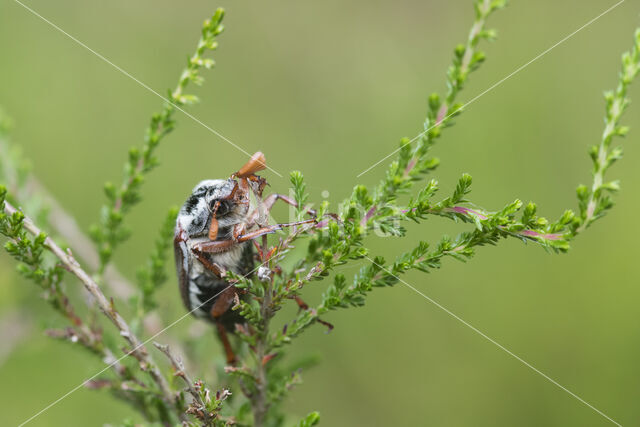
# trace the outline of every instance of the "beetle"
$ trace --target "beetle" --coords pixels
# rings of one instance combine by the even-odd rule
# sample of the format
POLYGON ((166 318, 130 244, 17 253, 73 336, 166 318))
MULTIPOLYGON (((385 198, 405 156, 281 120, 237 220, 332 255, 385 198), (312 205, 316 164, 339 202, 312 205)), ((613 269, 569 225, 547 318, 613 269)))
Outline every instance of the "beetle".
POLYGON ((256 152, 245 165, 227 179, 216 179, 204 180, 197 184, 179 212, 175 226, 174 247, 176 266, 181 297, 188 311, 196 316, 214 323, 225 350, 227 363, 235 364, 235 357, 226 332, 234 332, 235 324, 245 321, 241 315, 230 309, 234 302, 239 296, 239 291, 226 278, 228 270, 242 276, 250 276, 254 271, 255 257, 252 240, 291 226, 316 223, 315 212, 309 209, 311 219, 292 223, 269 225, 267 221, 268 214, 276 201, 281 200, 293 206, 298 206, 295 201, 282 194, 272 194, 263 199, 262 194, 267 181, 255 174, 266 168, 265 156, 260 152, 256 152), (250 202, 253 193, 256 206, 250 202))

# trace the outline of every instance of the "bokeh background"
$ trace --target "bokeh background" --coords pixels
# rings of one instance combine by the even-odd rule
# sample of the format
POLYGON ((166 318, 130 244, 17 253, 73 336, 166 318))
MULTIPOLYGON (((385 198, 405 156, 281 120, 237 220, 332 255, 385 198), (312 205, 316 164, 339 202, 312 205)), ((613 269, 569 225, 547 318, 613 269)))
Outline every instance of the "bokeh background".
MULTIPOLYGON (((28 5, 159 92, 173 86, 196 41, 201 21, 219 5, 228 10, 214 72, 205 72, 206 84, 196 92, 204 101, 189 111, 248 151, 264 150, 272 168, 284 174, 295 168, 304 171, 313 200, 341 201, 356 183, 373 184, 383 175, 380 167, 358 179, 356 175, 395 147, 400 137, 419 133, 429 92, 444 90, 444 76, 454 45, 464 41, 473 17, 472 1, 276 1, 266 2, 113 0, 109 2, 29 0, 28 5)), ((633 129, 624 143, 626 156, 609 174, 623 181, 614 211, 575 241, 570 254, 557 256, 514 240, 480 250, 467 265, 447 259, 442 270, 430 274, 410 273, 404 279, 623 425, 640 424, 640 345, 638 256, 640 196, 640 106, 632 105, 624 120, 633 129)), ((364 308, 333 313, 328 319, 337 326, 329 336, 319 327, 312 328, 289 349, 295 355, 318 354, 322 364, 304 373, 305 383, 294 390, 285 407, 295 416, 319 409, 325 426, 513 426, 601 426, 610 422, 420 296, 400 284, 373 292, 364 308)), ((631 46, 632 33, 640 21, 640 3, 629 0, 472 104, 453 128, 448 129, 434 151, 444 162, 436 174, 446 195, 464 171, 475 177, 471 200, 488 209, 497 209, 516 198, 538 201, 542 214, 554 218, 575 205, 574 188, 590 180, 587 147, 598 142, 602 131, 603 91, 615 85, 620 54, 631 46)), ((150 114, 160 108, 161 100, 11 0, 0 0, 0 103, 16 121, 13 138, 32 162, 35 174, 85 229, 97 219, 104 180, 119 181, 127 148, 140 143, 150 114)), ((0 344, 0 425, 16 425, 97 371, 102 365, 89 356, 44 336, 41 329, 58 321, 32 284, 18 278, 7 255, 0 255, 0 315, 4 334, 18 337, 0 344)), ((118 252, 117 265, 129 275, 145 258, 167 206, 181 204, 194 183, 204 178, 226 176, 246 160, 244 155, 184 115, 177 114, 178 128, 158 150, 163 164, 149 178, 144 188, 145 201, 129 216, 136 235, 118 252)), ((489 61, 472 77, 460 99, 469 100, 615 3, 611 0, 513 1, 489 21, 500 32, 497 42, 484 46, 489 61)), ((33 426, 100 425, 138 416, 125 404, 102 392, 79 390, 32 422, 33 426)), ((371 238, 372 253, 390 256, 421 240, 435 241, 443 233, 455 234, 466 227, 435 218, 411 230, 408 240, 371 238)), ((164 288, 161 315, 167 323, 183 313, 173 281, 164 288)), ((176 340, 197 321, 189 318, 168 333, 176 340)), ((273 191, 286 191, 289 182, 269 174, 273 191)), ((314 301, 326 283, 307 288, 307 298, 314 301)), ((630 97, 640 100, 640 84, 635 84, 630 97)))

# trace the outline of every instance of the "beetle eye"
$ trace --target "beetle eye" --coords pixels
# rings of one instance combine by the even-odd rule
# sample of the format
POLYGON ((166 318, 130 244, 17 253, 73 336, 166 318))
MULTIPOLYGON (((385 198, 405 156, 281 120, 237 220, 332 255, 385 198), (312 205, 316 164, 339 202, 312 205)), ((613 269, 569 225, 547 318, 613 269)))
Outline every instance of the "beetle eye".
POLYGON ((229 211, 229 206, 227 202, 223 201, 213 200, 210 206, 212 210, 214 209, 217 202, 219 202, 219 204, 218 208, 216 212, 216 216, 219 217, 226 215, 229 211))

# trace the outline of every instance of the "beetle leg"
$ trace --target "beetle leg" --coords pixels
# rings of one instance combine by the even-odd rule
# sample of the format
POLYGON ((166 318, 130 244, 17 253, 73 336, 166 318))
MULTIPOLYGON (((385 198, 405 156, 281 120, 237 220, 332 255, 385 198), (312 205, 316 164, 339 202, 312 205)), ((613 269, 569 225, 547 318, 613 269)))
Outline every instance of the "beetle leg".
POLYGON ((217 328, 219 337, 222 343, 225 350, 227 363, 230 365, 235 365, 236 361, 235 355, 232 348, 227 335, 227 332, 224 327, 220 321, 216 319, 215 321, 217 328))
POLYGON ((334 328, 334 327, 331 323, 324 321, 319 318, 316 318, 316 321, 321 324, 327 327, 327 333, 331 332, 334 328))
POLYGON ((224 347, 228 364, 234 365, 236 361, 235 356, 227 335, 227 332, 223 325, 220 321, 220 317, 229 310, 236 298, 236 292, 234 287, 229 286, 217 296, 214 303, 211 308, 210 313, 217 326, 219 337, 224 347))
POLYGON ((217 319, 227 312, 233 304, 235 300, 236 292, 235 288, 232 286, 228 286, 225 290, 220 293, 215 299, 214 303, 211 308, 210 315, 215 319, 217 319))
POLYGON ((206 269, 214 273, 218 277, 223 279, 226 275, 226 270, 214 262, 210 262, 204 254, 203 252, 193 251, 194 254, 206 269))
POLYGON ((257 238, 263 235, 274 233, 282 228, 275 226, 269 226, 267 227, 261 228, 252 232, 239 236, 237 240, 241 243, 250 240, 257 238))
POLYGON ((203 254, 205 253, 197 250, 191 250, 196 257, 206 269, 214 273, 218 277, 223 279, 226 275, 226 271, 220 266, 214 262, 210 262, 208 258, 203 254))
MULTIPOLYGON (((233 239, 214 241, 199 242, 194 245, 192 250, 196 255, 199 253, 219 253, 227 251, 235 245, 240 242, 238 238, 242 236, 246 229, 245 224, 241 223, 234 226, 233 235, 233 239)), ((245 241, 250 239, 245 239, 245 241)))
POLYGON ((292 298, 294 299, 301 310, 308 310, 309 308, 308 304, 305 303, 300 297, 296 295, 292 298))
POLYGON ((315 223, 317 221, 314 219, 310 219, 308 220, 290 223, 277 224, 264 227, 259 229, 237 237, 237 241, 241 243, 246 241, 251 240, 264 235, 274 233, 286 227, 315 223))
MULTIPOLYGON (((281 200, 287 204, 294 207, 298 207, 298 203, 294 200, 287 196, 282 194, 278 194, 274 193, 275 194, 271 194, 265 198, 263 203, 265 208, 267 212, 270 212, 272 208, 276 201, 281 200)), ((316 211, 312 209, 308 209, 307 211, 312 217, 316 217, 316 211)))
POLYGON ((193 252, 212 253, 219 253, 224 252, 228 250, 238 242, 231 240, 222 240, 220 241, 214 241, 200 242, 195 244, 193 248, 193 252))
MULTIPOLYGON (((298 207, 297 202, 286 195, 274 193, 267 196, 264 200, 259 202, 260 206, 255 211, 251 217, 251 220, 248 222, 252 225, 258 222, 261 215, 266 218, 270 212, 274 205, 276 201, 281 200, 287 204, 294 207, 298 207)), ((314 209, 307 209, 306 211, 311 217, 315 218, 317 213, 314 209)))
MULTIPOLYGON (((293 296, 293 298, 296 302, 300 310, 304 310, 305 311, 309 310, 309 306, 300 297, 296 295, 297 296, 293 296)), ((324 321, 319 318, 316 318, 316 321, 321 324, 328 328, 328 332, 330 332, 334 327, 331 323, 324 321)))
POLYGON ((243 223, 239 223, 235 225, 234 224, 233 235, 233 239, 237 241, 238 238, 245 233, 246 229, 246 225, 243 223))

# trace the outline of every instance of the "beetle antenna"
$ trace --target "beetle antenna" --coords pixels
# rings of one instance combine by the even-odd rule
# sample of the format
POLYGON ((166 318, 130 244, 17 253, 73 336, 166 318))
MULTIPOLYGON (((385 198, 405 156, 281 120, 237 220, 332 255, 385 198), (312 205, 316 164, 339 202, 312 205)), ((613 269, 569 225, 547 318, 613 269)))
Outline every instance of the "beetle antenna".
POLYGON ((266 160, 264 154, 261 152, 256 152, 244 166, 234 174, 231 176, 236 176, 242 178, 252 175, 259 171, 266 169, 266 160))

